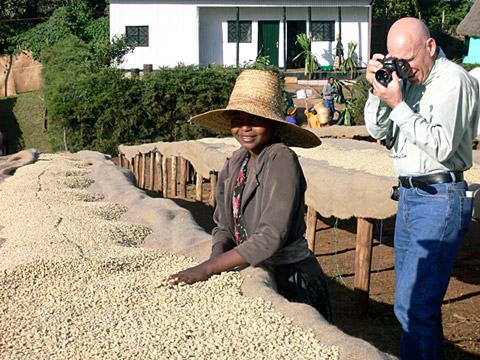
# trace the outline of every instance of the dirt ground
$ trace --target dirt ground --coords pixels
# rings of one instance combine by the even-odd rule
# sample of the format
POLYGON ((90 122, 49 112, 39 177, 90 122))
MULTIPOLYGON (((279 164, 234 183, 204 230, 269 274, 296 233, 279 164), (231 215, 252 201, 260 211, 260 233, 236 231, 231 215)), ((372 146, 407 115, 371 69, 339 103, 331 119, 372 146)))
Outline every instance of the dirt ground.
MULTIPOLYGON (((334 315, 335 324, 347 334, 364 339, 380 349, 398 356, 399 343, 401 328, 393 313, 394 287, 394 267, 393 244, 394 218, 376 222, 375 226, 369 309, 366 315, 360 317, 355 307, 353 287, 356 232, 356 219, 342 220, 319 218, 317 224, 315 253, 328 278, 334 315)), ((463 243, 442 308, 447 359, 456 360, 480 359, 480 273, 480 223, 474 222, 463 243)), ((213 209, 202 203, 194 202, 194 186, 189 186, 188 199, 172 199, 179 205, 189 210, 197 222, 209 233, 213 227, 212 218, 213 209)), ((204 202, 208 199, 208 184, 204 184, 204 202)))
MULTIPOLYGON (((315 253, 325 272, 328 275, 336 325, 346 333, 366 340, 382 350, 398 356, 398 351, 401 328, 393 313, 394 289, 394 265, 393 244, 394 218, 383 221, 376 221, 373 252, 369 309, 366 316, 358 316, 354 304, 353 287, 354 271, 356 219, 339 221, 320 218, 317 224, 315 253)), ((462 245, 442 308, 447 359, 452 360, 480 359, 480 275, 480 223, 474 222, 462 245)))

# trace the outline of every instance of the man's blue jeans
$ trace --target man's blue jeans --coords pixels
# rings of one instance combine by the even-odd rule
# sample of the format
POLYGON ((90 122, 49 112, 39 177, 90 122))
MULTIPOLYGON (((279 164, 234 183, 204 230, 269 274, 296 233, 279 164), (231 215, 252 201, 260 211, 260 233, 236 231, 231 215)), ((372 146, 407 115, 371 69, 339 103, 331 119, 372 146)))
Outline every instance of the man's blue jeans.
POLYGON ((394 312, 403 329, 400 348, 402 360, 430 360, 445 359, 444 352, 441 307, 448 285, 460 243, 471 222, 473 201, 471 197, 466 197, 467 184, 464 182, 431 185, 425 188, 407 188, 401 187, 396 222, 394 243, 395 249, 395 262, 396 284, 394 312))
POLYGON ((330 99, 325 99, 324 101, 324 105, 326 106, 329 111, 329 124, 332 125, 334 124, 333 118, 335 110, 334 104, 334 100, 333 99, 329 100, 330 99))

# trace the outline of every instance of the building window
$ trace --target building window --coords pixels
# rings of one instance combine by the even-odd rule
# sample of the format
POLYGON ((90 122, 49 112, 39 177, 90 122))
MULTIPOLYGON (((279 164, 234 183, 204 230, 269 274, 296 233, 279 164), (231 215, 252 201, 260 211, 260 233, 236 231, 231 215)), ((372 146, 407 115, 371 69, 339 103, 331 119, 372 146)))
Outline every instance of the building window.
POLYGON ((130 45, 141 47, 148 47, 149 45, 149 35, 148 26, 126 26, 126 35, 129 46, 130 45))
POLYGON ((312 21, 311 23, 311 27, 312 41, 334 41, 334 26, 335 22, 333 21, 312 21))
MULTIPOLYGON (((240 32, 239 33, 240 37, 239 42, 242 43, 251 43, 252 23, 251 21, 239 21, 240 32)), ((237 34, 236 21, 228 21, 228 42, 231 43, 236 43, 237 41, 237 34)))

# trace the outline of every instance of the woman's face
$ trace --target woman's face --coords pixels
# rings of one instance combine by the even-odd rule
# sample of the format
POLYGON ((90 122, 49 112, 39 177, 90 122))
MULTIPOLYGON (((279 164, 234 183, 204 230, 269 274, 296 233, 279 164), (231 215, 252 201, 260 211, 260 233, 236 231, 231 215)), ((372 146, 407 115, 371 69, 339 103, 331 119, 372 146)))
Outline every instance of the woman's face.
POLYGON ((272 137, 273 131, 273 122, 244 113, 238 113, 231 121, 231 133, 240 144, 244 148, 248 150, 253 154, 258 155, 272 137))

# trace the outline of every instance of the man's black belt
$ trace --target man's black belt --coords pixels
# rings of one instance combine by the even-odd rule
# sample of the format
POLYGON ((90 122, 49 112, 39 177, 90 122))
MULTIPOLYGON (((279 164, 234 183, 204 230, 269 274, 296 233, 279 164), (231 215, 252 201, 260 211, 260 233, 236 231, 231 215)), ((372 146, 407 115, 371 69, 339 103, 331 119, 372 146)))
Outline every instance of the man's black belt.
POLYGON ((426 187, 433 184, 449 183, 454 182, 460 182, 464 180, 463 172, 456 172, 445 172, 426 175, 416 176, 400 176, 399 181, 400 185, 405 188, 418 187, 426 187))

